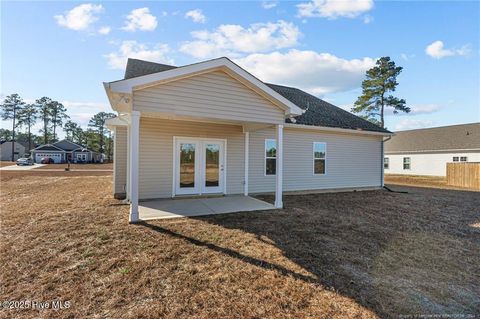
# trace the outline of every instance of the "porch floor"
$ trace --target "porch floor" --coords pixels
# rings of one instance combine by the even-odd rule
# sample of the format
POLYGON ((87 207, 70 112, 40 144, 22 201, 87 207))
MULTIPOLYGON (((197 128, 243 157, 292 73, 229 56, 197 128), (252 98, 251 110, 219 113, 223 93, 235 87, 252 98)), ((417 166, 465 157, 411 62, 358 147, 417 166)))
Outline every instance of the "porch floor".
POLYGON ((248 196, 238 195, 232 195, 230 196, 211 198, 168 199, 151 200, 139 202, 139 216, 141 220, 163 219, 170 218, 197 216, 248 211, 265 210, 275 209, 274 205, 268 203, 248 196))

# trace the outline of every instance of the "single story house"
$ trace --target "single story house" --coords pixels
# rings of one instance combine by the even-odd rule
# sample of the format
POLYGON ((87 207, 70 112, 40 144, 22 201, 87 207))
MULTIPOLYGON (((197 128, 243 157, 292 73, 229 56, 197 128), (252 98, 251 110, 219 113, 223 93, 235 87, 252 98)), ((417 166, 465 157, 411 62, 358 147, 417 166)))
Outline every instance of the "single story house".
MULTIPOLYGON (((1 161, 11 161, 12 159, 12 143, 11 141, 1 141, 0 144, 0 157, 1 161)), ((22 158, 25 154, 25 147, 21 144, 17 142, 13 142, 14 143, 13 148, 14 146, 13 154, 14 152, 14 159, 15 161, 20 158, 22 158)))
POLYGON ((101 161, 101 154, 88 149, 81 145, 65 139, 52 144, 41 145, 31 151, 31 155, 35 163, 40 163, 41 159, 47 157, 53 159, 55 163, 96 163, 101 161))
POLYGON ((452 162, 480 162, 480 123, 466 124, 395 132, 395 136, 385 142, 385 152, 384 165, 385 173, 390 174, 420 175, 435 176, 446 176, 446 164, 452 162))
POLYGON ((275 193, 275 207, 282 208, 282 192, 330 190, 357 190, 383 187, 383 139, 392 133, 297 88, 264 83, 225 57, 179 67, 132 59, 128 60, 124 79, 103 84, 112 108, 119 116, 106 122, 114 132, 114 194, 118 197, 125 194, 131 205, 130 222, 139 220, 138 200, 175 197, 187 195, 229 194, 275 193))

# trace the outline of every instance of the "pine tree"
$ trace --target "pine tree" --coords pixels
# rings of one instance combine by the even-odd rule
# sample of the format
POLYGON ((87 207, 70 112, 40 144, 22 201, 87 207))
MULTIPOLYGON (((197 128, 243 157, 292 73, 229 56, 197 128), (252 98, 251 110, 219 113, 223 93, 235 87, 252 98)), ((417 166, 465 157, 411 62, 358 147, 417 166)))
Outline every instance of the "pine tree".
POLYGON ((39 131, 44 134, 43 135, 44 139, 43 143, 48 145, 49 139, 50 125, 52 117, 52 112, 51 114, 52 109, 51 105, 53 102, 50 98, 46 97, 42 97, 42 98, 36 100, 36 105, 38 109, 39 117, 42 120, 43 124, 43 128, 39 131))
POLYGON ((366 78, 362 83, 362 94, 355 103, 351 111, 354 113, 360 113, 362 117, 384 128, 384 121, 385 107, 389 107, 393 108, 393 113, 396 114, 400 111, 406 113, 410 112, 410 108, 406 106, 406 101, 388 94, 395 91, 398 84, 396 80, 397 76, 401 73, 403 67, 396 67, 395 62, 390 60, 390 57, 382 57, 376 61, 376 66, 370 69, 366 73, 366 78))
POLYGON ((15 153, 14 155, 15 147, 15 132, 17 124, 16 122, 18 119, 18 114, 23 107, 24 107, 25 103, 22 99, 18 94, 11 94, 5 98, 3 103, 0 105, 1 111, 1 116, 3 120, 12 120, 12 140, 11 138, 12 146, 12 152, 11 157, 12 163, 15 159, 15 153))
POLYGON ((27 129, 28 138, 29 152, 32 148, 32 138, 31 129, 35 124, 38 118, 38 111, 35 105, 33 104, 27 104, 19 111, 19 115, 18 124, 21 126, 25 126, 27 129))
POLYGON ((70 118, 66 113, 67 110, 63 104, 56 101, 52 101, 50 105, 51 120, 53 128, 53 140, 55 141, 57 140, 56 129, 58 127, 63 127, 64 121, 70 118))
POLYGON ((115 114, 111 113, 102 112, 95 114, 91 119, 88 125, 88 126, 93 128, 98 135, 98 139, 99 151, 101 153, 105 153, 105 142, 104 144, 106 131, 107 129, 105 124, 106 120, 115 117, 115 114))

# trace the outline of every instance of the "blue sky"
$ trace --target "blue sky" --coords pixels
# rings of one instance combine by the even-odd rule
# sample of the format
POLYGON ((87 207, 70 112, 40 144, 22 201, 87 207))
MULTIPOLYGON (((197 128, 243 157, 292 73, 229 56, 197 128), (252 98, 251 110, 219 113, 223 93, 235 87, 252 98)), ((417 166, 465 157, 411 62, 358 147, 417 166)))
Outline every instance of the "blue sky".
MULTIPOLYGON (((407 115, 387 115, 386 124, 389 129, 396 130, 480 121, 480 3, 452 1, 396 2, 307 0, 296 2, 276 1, 204 2, 1 2, 1 95, 19 93, 27 102, 46 95, 67 105, 71 118, 85 127, 92 114, 110 110, 101 82, 122 79, 126 57, 136 57, 158 62, 182 65, 226 55, 264 81, 299 87, 347 110, 361 93, 360 86, 366 70, 381 56, 389 56, 403 68, 396 95, 406 99, 413 112, 407 115)), ((10 127, 9 123, 2 122, 2 127, 10 127)))

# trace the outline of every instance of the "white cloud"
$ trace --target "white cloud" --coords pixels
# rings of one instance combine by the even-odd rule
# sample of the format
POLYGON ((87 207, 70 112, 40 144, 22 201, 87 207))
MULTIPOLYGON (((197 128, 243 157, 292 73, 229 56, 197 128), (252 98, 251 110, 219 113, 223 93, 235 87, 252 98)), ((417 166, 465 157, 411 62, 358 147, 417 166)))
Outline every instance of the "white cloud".
POLYGON ((416 56, 415 54, 411 54, 403 53, 400 55, 403 60, 408 61, 416 56))
POLYGON ((319 53, 312 51, 291 50, 285 53, 275 52, 264 54, 254 54, 241 58, 234 61, 263 81, 286 85, 294 86, 308 91, 313 94, 320 95, 328 93, 347 91, 359 87, 366 71, 375 65, 375 59, 367 57, 362 59, 355 59, 349 60, 340 58, 328 53, 319 53))
POLYGON ((363 18, 363 22, 366 24, 370 24, 374 20, 373 16, 369 15, 365 15, 363 18))
POLYGON ((60 102, 67 108, 67 113, 70 117, 72 121, 78 124, 83 127, 87 127, 89 121, 93 115, 99 112, 114 112, 111 108, 107 103, 95 102, 89 102, 67 101, 60 102))
POLYGON ((121 28, 126 31, 130 31, 132 32, 137 30, 146 31, 151 31, 155 30, 158 24, 157 18, 150 13, 149 8, 145 7, 144 8, 140 8, 132 10, 125 21, 125 26, 121 28))
POLYGON ((108 35, 110 33, 111 29, 112 28, 108 26, 104 26, 100 28, 99 27, 98 33, 104 35, 108 35))
POLYGON ((131 40, 129 41, 123 41, 120 45, 118 52, 113 52, 104 56, 108 61, 109 66, 114 69, 124 69, 128 58, 136 58, 150 61, 163 63, 174 64, 173 60, 167 57, 167 55, 171 50, 167 44, 158 44, 150 48, 148 45, 136 42, 136 41, 131 40))
POLYGON ((415 115, 424 114, 429 114, 434 113, 442 109, 442 106, 435 104, 426 104, 424 105, 415 105, 411 106, 411 112, 407 114, 415 115))
POLYGON ((186 11, 185 18, 190 18, 193 22, 200 23, 204 23, 206 22, 206 18, 202 11, 203 10, 197 9, 193 10, 191 10, 187 12, 186 11))
POLYGON ((445 57, 458 55, 462 56, 466 55, 470 53, 470 47, 469 45, 465 45, 463 46, 459 49, 446 49, 444 48, 444 44, 443 42, 438 40, 432 43, 426 47, 425 52, 428 55, 436 59, 440 59, 445 57))
POLYGON ((335 19, 339 17, 354 18, 363 13, 367 12, 373 8, 373 0, 315 0, 305 3, 297 4, 298 14, 301 17, 322 17, 330 19, 335 19))
POLYGON ((261 2, 261 6, 265 9, 271 9, 277 6, 278 5, 278 1, 267 1, 265 0, 261 2))
POLYGON ((206 58, 224 55, 235 56, 239 56, 239 53, 245 53, 262 52, 295 46, 301 34, 298 28, 291 23, 280 20, 275 23, 259 23, 253 24, 246 28, 239 25, 221 25, 212 32, 206 30, 194 31, 191 34, 195 41, 186 42, 180 47, 180 51, 198 58, 206 58))
POLYGON ((98 15, 103 12, 104 9, 102 5, 98 5, 92 4, 86 3, 88 4, 82 4, 76 7, 69 11, 65 11, 63 15, 55 15, 54 17, 58 24, 66 28, 78 31, 83 31, 88 29, 92 24, 98 20, 98 15))
POLYGON ((434 125, 434 122, 430 120, 422 120, 406 118, 398 122, 395 127, 395 130, 403 130, 416 129, 421 128, 430 127, 434 125))

